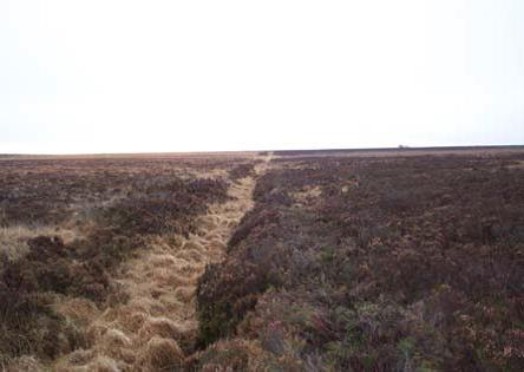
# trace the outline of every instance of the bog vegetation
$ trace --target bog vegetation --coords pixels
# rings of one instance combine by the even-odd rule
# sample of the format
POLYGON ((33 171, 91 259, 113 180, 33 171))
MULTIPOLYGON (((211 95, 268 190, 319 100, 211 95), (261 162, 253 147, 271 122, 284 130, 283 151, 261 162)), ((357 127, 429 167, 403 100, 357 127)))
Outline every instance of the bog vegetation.
POLYGON ((94 160, 15 160, 1 162, 0 193, 0 222, 2 231, 2 245, 0 269, 0 368, 24 369, 27 363, 38 367, 49 365, 55 360, 76 350, 90 349, 97 340, 90 336, 89 324, 84 324, 86 319, 70 308, 63 311, 63 305, 72 299, 84 302, 79 311, 87 311, 91 308, 105 310, 129 300, 129 295, 116 278, 123 276, 118 272, 125 261, 131 259, 137 251, 151 246, 152 239, 161 237, 175 241, 178 236, 186 237, 198 231, 198 218, 207 212, 210 205, 223 203, 229 199, 227 173, 231 161, 197 160, 188 161, 148 160, 94 160))
POLYGON ((0 160, 0 369, 15 370, 233 370, 524 370, 524 153, 493 152, 487 153, 391 155, 362 157, 315 153, 281 154, 270 161, 269 154, 206 158, 6 159, 0 160))
POLYGON ((201 344, 207 347, 194 362, 197 367, 209 365, 224 367, 231 364, 240 369, 281 370, 524 370, 524 169, 521 155, 513 157, 443 156, 360 158, 285 158, 275 161, 273 168, 258 180, 254 194, 256 205, 243 219, 229 242, 227 259, 223 262, 209 266, 201 279, 197 294, 201 344))

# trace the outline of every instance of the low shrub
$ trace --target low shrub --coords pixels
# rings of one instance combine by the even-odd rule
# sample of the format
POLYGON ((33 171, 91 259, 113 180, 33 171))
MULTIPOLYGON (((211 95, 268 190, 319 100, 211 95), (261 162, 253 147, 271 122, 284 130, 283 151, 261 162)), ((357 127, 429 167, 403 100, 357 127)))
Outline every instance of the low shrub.
POLYGON ((243 318, 247 311, 255 306, 258 294, 263 292, 268 286, 267 273, 261 268, 248 263, 228 262, 225 267, 220 264, 214 264, 207 267, 205 272, 199 281, 197 292, 199 325, 199 334, 198 347, 205 347, 220 338, 233 334, 237 325, 243 318), (226 272, 224 268, 230 268, 226 272))
POLYGON ((243 219, 230 240, 225 263, 208 268, 199 285, 198 295, 201 336, 206 344, 223 337, 233 341, 221 341, 223 353, 238 340, 259 342, 264 356, 256 357, 274 368, 283 368, 282 361, 302 368, 344 370, 522 370, 524 357, 522 330, 524 294, 524 264, 522 230, 524 223, 524 169, 507 167, 518 154, 497 157, 437 156, 374 158, 318 158, 277 160, 279 165, 260 178, 255 189, 255 208, 243 219), (316 197, 302 198, 298 205, 292 197, 313 188, 316 197))
POLYGON ((244 164, 239 164, 235 166, 232 167, 229 171, 229 177, 232 181, 236 181, 243 178, 252 176, 255 174, 254 165, 253 163, 246 163, 244 164))

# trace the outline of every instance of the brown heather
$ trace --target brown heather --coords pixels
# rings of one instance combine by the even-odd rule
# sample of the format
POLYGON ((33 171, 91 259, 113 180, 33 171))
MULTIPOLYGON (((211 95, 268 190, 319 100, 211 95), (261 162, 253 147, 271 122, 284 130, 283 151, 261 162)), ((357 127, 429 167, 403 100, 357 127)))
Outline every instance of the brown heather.
POLYGON ((209 156, 189 155, 46 158, 3 158, 0 162, 0 370, 112 371, 229 370, 343 371, 440 370, 524 371, 524 151, 470 149, 449 151, 239 153, 209 156))

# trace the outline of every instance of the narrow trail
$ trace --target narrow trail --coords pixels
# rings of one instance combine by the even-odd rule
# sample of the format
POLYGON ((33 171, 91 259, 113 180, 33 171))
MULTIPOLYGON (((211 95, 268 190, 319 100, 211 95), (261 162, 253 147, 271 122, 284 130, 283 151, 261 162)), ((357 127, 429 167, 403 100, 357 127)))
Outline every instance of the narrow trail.
POLYGON ((225 203, 211 205, 207 214, 198 218, 199 231, 185 238, 178 236, 175 243, 158 236, 138 257, 124 263, 123 273, 117 281, 130 296, 126 303, 117 303, 101 313, 86 301, 74 300, 62 305, 62 313, 81 318, 86 325, 87 335, 91 348, 78 350, 61 358, 51 369, 61 371, 157 371, 180 365, 186 357, 183 348, 194 343, 198 328, 195 293, 198 280, 203 273, 207 264, 221 262, 230 236, 244 214, 253 207, 253 191, 258 177, 266 172, 272 157, 271 153, 255 165, 255 176, 246 177, 231 184, 228 194, 232 197, 225 203))

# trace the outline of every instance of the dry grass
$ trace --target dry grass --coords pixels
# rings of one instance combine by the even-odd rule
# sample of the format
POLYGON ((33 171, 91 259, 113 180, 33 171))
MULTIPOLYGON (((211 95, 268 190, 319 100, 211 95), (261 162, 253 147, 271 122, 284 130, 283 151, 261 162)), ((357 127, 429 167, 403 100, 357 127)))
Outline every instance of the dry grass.
POLYGON ((38 236, 46 235, 49 236, 59 236, 67 244, 80 237, 78 231, 67 229, 63 229, 59 227, 47 226, 38 226, 32 227, 24 225, 16 225, 12 226, 8 226, 0 227, 0 256, 5 255, 10 260, 16 260, 22 258, 30 250, 27 241, 38 236))
POLYGON ((318 200, 322 193, 321 187, 317 186, 307 186, 302 189, 291 193, 290 192, 290 196, 295 200, 294 206, 298 208, 307 208, 311 205, 314 205, 316 200, 318 200))
MULTIPOLYGON (((5 367, 5 368, 5 372, 18 372, 22 371, 29 372, 39 372, 44 370, 43 365, 33 356, 24 356, 17 358, 10 363, 10 365, 5 367)), ((4 371, 3 367, 2 370, 4 371)))
POLYGON ((146 371, 169 371, 179 369, 183 366, 185 357, 183 352, 174 339, 168 338, 164 338, 154 335, 147 343, 146 349, 141 355, 140 366, 146 371))
POLYGON ((7 317, 0 319, 0 368, 11 370, 103 371, 220 370, 374 370, 462 366, 509 367, 522 356, 522 333, 518 317, 522 308, 518 278, 522 268, 522 231, 516 224, 521 218, 519 178, 523 157, 512 154, 463 158, 440 156, 418 158, 412 153, 407 157, 346 159, 344 154, 279 158, 270 164, 273 155, 219 158, 176 157, 7 159, 0 162, 0 191, 8 197, 0 201, 0 255, 7 257, 1 270, 0 292, 7 317))
POLYGON ((60 300, 56 302, 55 307, 56 311, 69 319, 75 323, 85 327, 88 324, 99 315, 100 311, 97 306, 94 302, 85 298, 65 297, 60 300))
POLYGON ((524 160, 518 160, 508 165, 507 166, 508 169, 524 169, 524 160))
POLYGON ((30 348, 16 348, 0 350, 0 363, 7 368, 32 370, 43 368, 64 371, 163 370, 180 366, 187 352, 192 352, 198 327, 195 315, 195 290, 198 279, 207 264, 221 259, 231 231, 252 203, 251 196, 254 183, 250 176, 238 178, 228 186, 226 179, 233 175, 250 174, 248 165, 229 172, 237 164, 250 164, 254 156, 243 157, 206 158, 202 157, 178 158, 66 158, 4 159, 0 165, 0 191, 4 191, 0 206, 0 254, 6 257, 11 268, 0 271, 11 292, 14 284, 21 283, 24 292, 13 288, 26 312, 21 315, 30 319, 26 327, 11 327, 10 332, 23 333, 21 340, 37 345, 30 348), (38 321, 43 320, 52 319, 49 325, 41 328, 38 321), (16 357, 21 353, 31 353, 35 355, 16 357), (48 332, 54 332, 56 337, 47 337, 48 332), (36 348, 43 336, 46 341, 36 348))
MULTIPOLYGON (((58 308, 61 313, 84 323, 90 347, 82 352, 82 358, 78 358, 75 352, 59 361, 60 368, 100 368, 101 363, 109 366, 128 369, 157 371, 175 369, 183 363, 186 354, 192 352, 196 341, 198 326, 195 314, 195 292, 197 283, 207 264, 220 261, 223 257, 225 247, 233 229, 244 215, 253 205, 252 196, 255 181, 250 177, 242 177, 232 183, 228 191, 229 201, 208 205, 208 213, 196 218, 196 231, 185 236, 169 234, 151 236, 133 258, 127 259, 114 279, 128 296, 127 301, 114 304, 104 312, 90 312, 87 303, 66 302, 58 308)), ((197 175, 209 174, 207 170, 197 175)))

